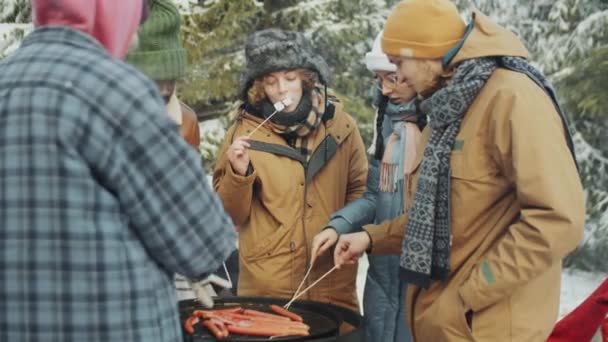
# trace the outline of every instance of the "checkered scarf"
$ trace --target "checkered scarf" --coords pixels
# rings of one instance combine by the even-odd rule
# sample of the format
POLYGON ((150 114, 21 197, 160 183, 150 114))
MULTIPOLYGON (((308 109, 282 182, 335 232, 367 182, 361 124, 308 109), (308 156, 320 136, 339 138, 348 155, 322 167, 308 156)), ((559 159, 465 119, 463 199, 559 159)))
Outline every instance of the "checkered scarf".
POLYGON ((497 66, 496 60, 489 58, 480 58, 463 61, 455 70, 454 75, 447 86, 439 90, 421 103, 421 110, 430 117, 429 123, 432 129, 431 137, 425 149, 417 186, 402 247, 400 262, 402 280, 428 289, 431 280, 445 280, 450 273, 449 262, 451 242, 450 199, 450 154, 464 115, 497 66))
MULTIPOLYGON (((311 135, 321 123, 325 109, 325 97, 323 92, 316 88, 310 92, 310 97, 306 96, 302 98, 302 101, 311 101, 310 111, 304 119, 291 125, 281 125, 271 119, 269 121, 269 126, 275 133, 294 138, 293 140, 292 146, 297 150, 308 160, 312 154, 312 150, 310 147, 311 135)), ((291 113, 286 114, 290 115, 291 113)))

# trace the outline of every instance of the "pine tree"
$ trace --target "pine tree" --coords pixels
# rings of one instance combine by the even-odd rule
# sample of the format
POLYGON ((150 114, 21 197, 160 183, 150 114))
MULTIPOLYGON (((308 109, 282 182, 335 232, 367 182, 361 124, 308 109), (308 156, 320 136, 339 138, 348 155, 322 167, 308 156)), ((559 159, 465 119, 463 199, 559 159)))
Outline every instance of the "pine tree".
MULTIPOLYGON (((346 110, 357 119, 366 143, 371 141, 373 112, 366 95, 371 84, 373 75, 363 66, 362 58, 371 47, 373 40, 395 0, 378 0, 372 1, 354 0, 279 1, 229 0, 216 0, 189 7, 190 13, 184 16, 183 42, 188 50, 192 71, 181 87, 182 98, 195 108, 201 119, 225 115, 234 104, 240 76, 244 66, 244 47, 248 36, 258 30, 273 27, 304 32, 330 66, 332 75, 330 86, 335 94, 344 102, 346 110)), ((211 164, 215 157, 213 151, 205 151, 209 158, 207 165, 211 164)))
POLYGON ((8 55, 17 48, 24 36, 31 31, 32 27, 30 23, 31 11, 31 5, 30 0, 0 0, 0 59, 1 59, 8 55))
POLYGON ((459 7, 464 13, 468 13, 473 8, 477 8, 495 20, 500 24, 516 33, 522 40, 530 52, 530 59, 549 76, 559 72, 575 61, 585 57, 596 47, 608 44, 608 2, 600 0, 539 0, 535 1, 523 0, 455 0, 459 7))
POLYGON ((0 23, 29 23, 31 15, 31 0, 2 0, 0 3, 0 23))
POLYGON ((605 94, 608 87, 608 46, 593 51, 588 58, 574 65, 573 70, 568 76, 559 81, 558 86, 565 109, 570 113, 576 113, 573 123, 576 132, 575 139, 581 174, 587 198, 587 233, 583 242, 577 251, 567 260, 568 264, 588 270, 601 270, 608 273, 608 215, 608 110, 608 99, 605 94))

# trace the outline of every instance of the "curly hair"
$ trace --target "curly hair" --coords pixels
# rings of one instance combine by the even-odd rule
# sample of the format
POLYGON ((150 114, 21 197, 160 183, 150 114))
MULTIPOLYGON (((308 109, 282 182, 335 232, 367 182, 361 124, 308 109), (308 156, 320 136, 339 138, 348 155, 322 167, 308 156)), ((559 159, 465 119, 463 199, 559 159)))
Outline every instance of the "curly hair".
MULTIPOLYGON (((257 105, 268 96, 265 94, 263 79, 266 75, 264 75, 256 79, 248 90, 247 93, 248 102, 253 105, 257 105)), ((319 77, 316 72, 308 69, 296 69, 302 81, 302 86, 304 93, 312 90, 318 82, 319 77)))

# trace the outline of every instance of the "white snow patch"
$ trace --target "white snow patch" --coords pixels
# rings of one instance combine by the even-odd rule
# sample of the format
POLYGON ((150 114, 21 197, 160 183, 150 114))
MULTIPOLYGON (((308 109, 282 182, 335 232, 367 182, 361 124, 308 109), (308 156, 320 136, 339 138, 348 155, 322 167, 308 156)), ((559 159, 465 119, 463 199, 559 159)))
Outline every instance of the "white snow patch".
POLYGON ((561 292, 559 318, 560 319, 569 313, 586 299, 608 276, 607 274, 595 273, 573 270, 563 270, 562 275, 561 292))

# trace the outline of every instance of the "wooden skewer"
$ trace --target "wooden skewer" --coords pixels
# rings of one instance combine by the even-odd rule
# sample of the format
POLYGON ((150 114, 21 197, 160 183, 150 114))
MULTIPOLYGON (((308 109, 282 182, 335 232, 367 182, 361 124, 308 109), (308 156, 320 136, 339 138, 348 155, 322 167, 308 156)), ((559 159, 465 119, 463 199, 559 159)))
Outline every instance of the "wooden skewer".
POLYGON ((291 97, 286 97, 286 98, 274 104, 275 110, 270 116, 269 116, 252 131, 247 137, 249 140, 255 131, 256 131, 263 125, 271 118, 276 114, 281 111, 283 110, 292 103, 292 101, 291 97))
POLYGON ((299 293, 299 292, 310 273, 314 264, 314 260, 312 261, 305 275, 291 299, 285 306, 284 304, 284 308, 288 310, 289 306, 293 300, 299 293))
POLYGON ((223 265, 224 270, 227 277, 227 279, 230 285, 230 289, 234 288, 233 287, 233 284, 229 273, 227 269, 226 262, 224 262, 223 265))
POLYGON ((255 128, 247 137, 249 140, 253 134, 255 132, 270 119, 277 113, 280 111, 276 110, 271 114, 271 115, 267 117, 264 121, 257 126, 255 128))
POLYGON ((284 307, 287 309, 296 299, 300 297, 314 286, 337 268, 337 265, 336 265, 313 283, 305 289, 301 291, 298 295, 293 297, 284 307))

